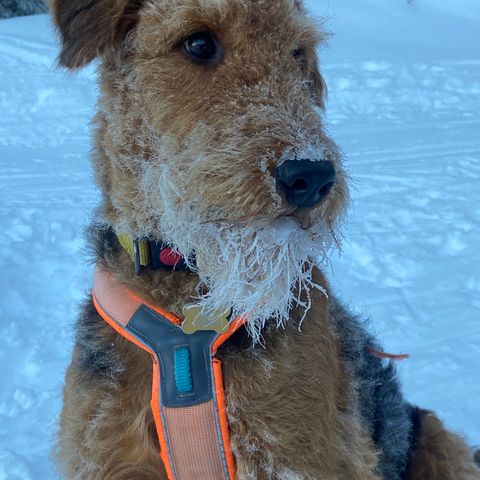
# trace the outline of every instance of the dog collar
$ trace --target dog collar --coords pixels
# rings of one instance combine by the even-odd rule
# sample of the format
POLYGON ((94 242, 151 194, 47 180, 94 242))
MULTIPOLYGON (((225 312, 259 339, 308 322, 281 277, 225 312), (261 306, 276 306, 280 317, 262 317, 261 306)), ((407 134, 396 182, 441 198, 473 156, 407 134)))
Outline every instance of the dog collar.
MULTIPOLYGON (((184 258, 177 252, 166 244, 152 240, 146 239, 132 239, 129 235, 119 234, 117 237, 120 244, 128 253, 134 262, 136 275, 140 275, 142 267, 146 267, 152 270, 158 270, 162 269, 166 270, 192 272, 192 271, 187 265, 184 258)), ((195 259, 192 256, 190 263, 194 263, 195 259)))
POLYGON ((181 327, 182 321, 174 315, 148 303, 119 282, 115 275, 98 266, 95 272, 92 298, 96 309, 104 321, 129 341, 150 354, 153 360, 153 378, 151 404, 160 446, 160 456, 165 466, 169 480, 232 480, 236 478, 234 457, 231 449, 221 362, 216 356, 219 347, 245 323, 245 319, 238 318, 231 320, 225 332, 221 333, 204 329, 188 335, 181 327))

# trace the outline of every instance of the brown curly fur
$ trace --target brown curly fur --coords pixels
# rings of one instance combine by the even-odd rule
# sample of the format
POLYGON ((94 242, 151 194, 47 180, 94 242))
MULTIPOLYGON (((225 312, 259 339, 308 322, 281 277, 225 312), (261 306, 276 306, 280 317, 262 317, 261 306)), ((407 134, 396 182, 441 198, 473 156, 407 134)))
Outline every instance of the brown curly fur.
POLYGON ((408 473, 408 480, 423 480, 427 479, 444 480, 478 480, 480 476, 480 470, 476 466, 472 452, 466 445, 463 439, 457 435, 447 431, 440 420, 430 411, 421 411, 421 433, 417 444, 417 448, 408 473))
MULTIPOLYGON (((170 213, 155 196, 144 171, 162 172, 174 163, 171 182, 190 186, 177 201, 194 205, 201 219, 224 218, 234 222, 261 214, 270 219, 285 215, 299 215, 274 196, 270 174, 287 148, 310 142, 326 146, 337 171, 337 185, 322 205, 299 216, 303 225, 318 217, 331 227, 342 213, 348 197, 346 179, 337 149, 324 130, 317 109, 322 108, 325 91, 314 49, 322 35, 303 11, 299 0, 52 0, 52 10, 62 43, 60 64, 77 69, 99 56, 101 97, 96 122, 96 145, 93 156, 96 177, 104 198, 98 216, 114 230, 136 236, 159 236, 158 224, 170 213), (235 53, 217 69, 200 69, 179 54, 176 43, 197 29, 218 31, 226 45, 235 53), (298 63, 287 53, 300 45, 306 54, 298 63), (264 158, 266 170, 260 169, 255 159, 264 158), (271 54, 286 49, 287 56, 271 54)), ((333 332, 328 298, 315 290, 312 306, 299 332, 301 312, 294 310, 285 329, 267 328, 264 334, 266 348, 222 349, 232 442, 240 480, 318 480, 381 480, 377 472, 378 454, 361 420, 356 394, 339 351, 339 340, 333 332)), ((79 319, 76 346, 66 380, 56 459, 64 478, 88 480, 166 479, 150 410, 151 368, 149 357, 118 335, 101 320, 89 302, 79 319)), ((425 414, 420 438, 408 480, 469 480, 480 477, 466 448, 456 436, 445 432, 434 418, 425 414)), ((180 314, 181 308, 196 292, 198 277, 181 273, 151 272, 136 278, 130 258, 123 250, 103 248, 99 259, 127 285, 162 308, 180 314)), ((316 270, 316 280, 327 288, 326 279, 316 270)))

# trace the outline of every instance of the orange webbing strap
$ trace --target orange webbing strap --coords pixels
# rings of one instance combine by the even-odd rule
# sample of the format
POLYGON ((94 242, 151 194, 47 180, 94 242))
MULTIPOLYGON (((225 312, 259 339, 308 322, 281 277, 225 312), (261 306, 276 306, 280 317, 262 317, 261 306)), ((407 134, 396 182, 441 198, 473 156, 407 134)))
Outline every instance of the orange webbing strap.
POLYGON ((170 480, 235 480, 235 461, 231 450, 221 363, 215 356, 218 348, 245 322, 241 319, 233 320, 227 332, 221 335, 211 332, 198 332, 192 335, 184 334, 180 327, 181 320, 169 313, 149 304, 123 286, 112 273, 97 267, 94 280, 93 301, 98 312, 105 321, 121 335, 150 354, 153 360, 153 379, 151 404, 160 445, 160 454, 170 480), (178 373, 173 359, 177 349, 189 349, 191 357, 191 371, 193 379, 192 393, 185 395, 175 389, 178 373))

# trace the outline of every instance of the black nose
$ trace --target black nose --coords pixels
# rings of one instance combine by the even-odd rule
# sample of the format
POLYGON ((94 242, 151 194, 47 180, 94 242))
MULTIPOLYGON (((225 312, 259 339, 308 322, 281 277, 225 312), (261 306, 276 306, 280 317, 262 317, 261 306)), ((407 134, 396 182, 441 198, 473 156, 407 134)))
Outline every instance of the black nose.
POLYGON ((319 204, 327 195, 335 184, 336 174, 333 164, 329 161, 313 161, 306 159, 300 160, 290 160, 286 161, 277 168, 275 173, 277 189, 283 196, 289 204, 299 208, 308 208, 319 204))

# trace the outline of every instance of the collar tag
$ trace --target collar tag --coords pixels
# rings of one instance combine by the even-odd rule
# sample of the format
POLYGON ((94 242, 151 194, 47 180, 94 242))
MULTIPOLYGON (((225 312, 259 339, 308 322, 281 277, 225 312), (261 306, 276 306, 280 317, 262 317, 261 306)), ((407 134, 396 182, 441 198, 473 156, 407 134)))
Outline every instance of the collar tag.
POLYGON ((221 308, 211 312, 205 313, 203 307, 195 304, 188 304, 183 309, 184 320, 182 327, 185 334, 193 334, 199 331, 214 331, 220 334, 225 333, 228 329, 232 312, 231 308, 221 308))

